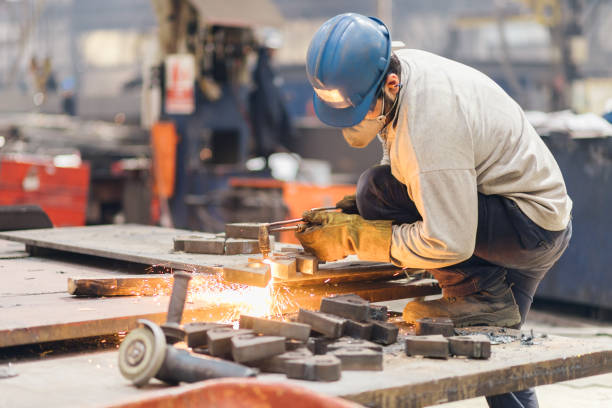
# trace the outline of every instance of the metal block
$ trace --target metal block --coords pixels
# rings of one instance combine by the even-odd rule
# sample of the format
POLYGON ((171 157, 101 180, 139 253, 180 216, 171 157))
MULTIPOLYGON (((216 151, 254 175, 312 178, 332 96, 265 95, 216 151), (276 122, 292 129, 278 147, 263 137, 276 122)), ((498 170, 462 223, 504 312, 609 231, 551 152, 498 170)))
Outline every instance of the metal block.
POLYGON ((209 354, 213 356, 227 358, 231 356, 232 349, 231 338, 235 336, 250 334, 254 333, 250 330, 241 329, 235 330, 231 328, 217 328, 206 331, 209 354))
POLYGON ((356 295, 342 295, 340 296, 330 297, 322 299, 320 308, 321 312, 327 313, 357 321, 366 321, 369 317, 369 302, 356 295))
POLYGON ((239 328, 242 329, 252 329, 253 321, 255 317, 247 315, 240 315, 239 318, 239 328))
POLYGON ((225 241, 225 255, 252 254, 259 253, 259 245, 258 240, 254 239, 243 239, 227 238, 225 241))
POLYGON ((262 223, 228 223, 225 227, 225 234, 226 238, 235 238, 257 240, 258 238, 259 228, 262 223))
POLYGON ((322 355, 326 354, 328 350, 327 347, 333 340, 326 337, 310 337, 307 342, 306 346, 313 354, 318 355, 322 355))
POLYGON ((431 335, 429 336, 410 336, 406 339, 405 348, 406 355, 411 356, 419 355, 422 356, 436 358, 448 359, 449 355, 449 340, 441 335, 431 335))
POLYGON ((258 336, 254 334, 248 334, 231 337, 231 344, 232 356, 235 362, 245 362, 265 359, 285 352, 285 338, 278 336, 258 336))
MULTIPOLYGON (((274 336, 282 336, 288 339, 295 339, 305 341, 308 339, 311 329, 310 325, 296 322, 287 322, 256 317, 245 316, 245 326, 248 325, 248 328, 260 334, 274 336)), ((240 317, 241 327, 242 327, 243 316, 240 317)))
POLYGON ((343 337, 327 345, 327 351, 329 352, 343 348, 349 348, 356 347, 369 349, 375 351, 382 352, 383 348, 380 344, 376 344, 372 342, 366 340, 343 337))
POLYGON ((286 374, 288 378, 316 381, 336 381, 340 379, 341 375, 341 362, 337 357, 329 355, 323 355, 319 356, 315 356, 293 360, 288 360, 286 363, 286 374))
POLYGON ((225 252, 225 239, 221 238, 202 238, 198 239, 193 239, 185 240, 183 244, 185 252, 189 253, 206 254, 212 254, 223 255, 225 252))
POLYGON ((184 244, 186 241, 193 240, 199 240, 207 238, 201 235, 191 234, 189 235, 182 235, 176 236, 173 238, 174 246, 174 250, 177 251, 184 251, 184 244))
POLYGON ((351 337, 357 339, 365 339, 367 340, 371 338, 373 328, 373 324, 369 322, 359 322, 352 320, 347 320, 344 327, 344 331, 343 335, 351 337))
POLYGON ((368 348, 358 347, 347 347, 330 351, 331 355, 338 357, 341 361, 341 370, 362 370, 383 371, 383 355, 381 351, 375 351, 368 348))
POLYGON ((491 343, 489 339, 486 335, 475 335, 473 336, 458 336, 448 337, 450 352, 453 355, 479 359, 488 359, 491 355, 491 343))
POLYGON ((286 373, 286 362, 292 360, 307 358, 313 355, 307 348, 300 348, 295 350, 286 352, 272 357, 260 360, 248 362, 247 364, 258 368, 262 371, 272 373, 286 373))
POLYGON ((271 274, 269 266, 265 263, 251 262, 246 264, 227 267, 223 267, 223 277, 225 281, 244 284, 252 286, 266 287, 271 279, 271 274))
POLYGON ((289 256, 270 256, 267 260, 270 266, 272 276, 276 278, 283 279, 288 279, 296 277, 296 258, 289 256))
POLYGON ((173 246, 175 251, 184 251, 184 236, 178 236, 173 238, 173 246))
POLYGON ((371 320, 387 321, 388 317, 388 310, 387 306, 377 305, 370 304, 369 316, 371 320))
POLYGON ((427 318, 417 319, 415 323, 415 331, 416 335, 420 336, 425 335, 431 335, 440 334, 446 337, 454 336, 455 334, 453 321, 449 318, 437 317, 439 318, 427 318))
POLYGON ((213 323, 201 322, 197 322, 195 323, 189 323, 184 325, 183 328, 185 335, 184 339, 188 346, 192 348, 197 348, 202 347, 207 345, 207 338, 206 334, 209 330, 213 329, 222 328, 230 328, 233 326, 230 324, 213 323))
POLYGON ((370 340, 381 344, 386 345, 392 344, 396 342, 399 331, 398 327, 391 323, 381 321, 373 320, 369 320, 373 325, 372 331, 372 335, 370 340))
POLYGON ((298 322, 304 323, 310 325, 311 329, 330 338, 337 338, 342 335, 344 326, 346 322, 346 319, 330 314, 319 312, 310 311, 300 308, 298 316, 298 322))
POLYGON ((296 267, 297 271, 303 274, 313 275, 318 273, 318 264, 319 260, 315 256, 304 254, 299 254, 295 256, 296 260, 296 267))

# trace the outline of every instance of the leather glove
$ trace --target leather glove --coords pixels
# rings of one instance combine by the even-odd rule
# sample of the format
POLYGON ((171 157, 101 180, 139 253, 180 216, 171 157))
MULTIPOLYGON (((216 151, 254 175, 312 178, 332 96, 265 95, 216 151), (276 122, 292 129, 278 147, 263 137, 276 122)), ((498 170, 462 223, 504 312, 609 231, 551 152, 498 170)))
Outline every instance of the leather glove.
POLYGON ((314 255, 319 259, 325 261, 333 261, 342 259, 351 254, 356 254, 360 260, 390 262, 390 251, 392 232, 392 221, 382 220, 368 221, 357 215, 338 212, 314 211, 306 211, 303 216, 308 225, 304 230, 296 232, 296 236, 306 250, 314 255))
POLYGON ((344 196, 341 200, 336 203, 336 207, 342 210, 343 213, 348 214, 359 214, 356 202, 356 194, 351 194, 353 195, 348 195, 344 196))

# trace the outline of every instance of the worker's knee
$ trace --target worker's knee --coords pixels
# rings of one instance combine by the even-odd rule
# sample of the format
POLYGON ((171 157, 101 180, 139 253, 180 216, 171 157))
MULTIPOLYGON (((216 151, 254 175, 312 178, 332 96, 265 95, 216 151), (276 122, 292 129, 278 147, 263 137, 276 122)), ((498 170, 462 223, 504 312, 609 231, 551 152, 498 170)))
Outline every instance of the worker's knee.
POLYGON ((387 177, 393 177, 389 165, 379 165, 370 168, 363 172, 358 180, 356 192, 356 200, 360 215, 367 219, 374 219, 379 218, 378 206, 385 201, 382 196, 386 193, 379 187, 386 184, 384 181, 387 177))
POLYGON ((366 170, 361 176, 358 182, 356 196, 357 207, 361 216, 366 219, 392 220, 398 223, 412 223, 418 220, 422 219, 414 203, 408 195, 406 186, 393 176, 389 165, 379 165, 366 170))
POLYGON ((381 190, 381 186, 387 185, 387 179, 392 178, 397 182, 391 174, 391 170, 389 165, 378 165, 368 169, 362 173, 358 181, 356 195, 358 202, 361 196, 362 199, 379 197, 385 192, 381 190))

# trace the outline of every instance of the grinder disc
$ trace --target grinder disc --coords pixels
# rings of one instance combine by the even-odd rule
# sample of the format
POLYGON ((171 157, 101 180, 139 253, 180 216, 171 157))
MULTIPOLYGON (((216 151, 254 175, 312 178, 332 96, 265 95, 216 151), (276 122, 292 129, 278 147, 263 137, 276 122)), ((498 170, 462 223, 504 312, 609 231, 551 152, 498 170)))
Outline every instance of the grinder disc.
POLYGON ((138 321, 145 326, 131 331, 126 337, 119 348, 118 365, 122 375, 139 387, 147 384, 149 380, 157 374, 165 358, 166 344, 163 332, 158 326, 146 320, 142 319, 138 321))

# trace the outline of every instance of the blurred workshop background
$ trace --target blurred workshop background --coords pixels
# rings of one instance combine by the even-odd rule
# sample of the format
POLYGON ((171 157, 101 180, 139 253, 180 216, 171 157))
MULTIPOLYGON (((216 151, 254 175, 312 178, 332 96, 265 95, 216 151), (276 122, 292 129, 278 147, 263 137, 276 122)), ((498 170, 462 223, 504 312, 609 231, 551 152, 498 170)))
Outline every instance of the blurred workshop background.
POLYGON ((337 130, 323 125, 313 114, 311 89, 304 70, 305 54, 312 35, 323 21, 339 13, 351 11, 380 17, 388 24, 397 47, 420 48, 460 61, 487 73, 518 101, 559 162, 574 202, 574 237, 568 252, 540 286, 538 300, 560 302, 602 317, 612 311, 612 282, 608 270, 612 260, 612 218, 608 212, 612 205, 612 4, 612 0, 431 0, 426 2, 415 0, 129 0, 0 0, 0 205, 38 204, 56 226, 137 223, 204 231, 221 231, 226 222, 277 220, 300 215, 304 209, 330 205, 354 189, 359 173, 380 161, 381 149, 375 142, 364 149, 350 149, 337 130))

